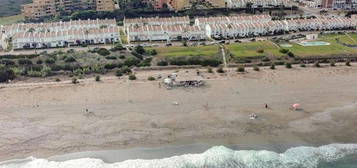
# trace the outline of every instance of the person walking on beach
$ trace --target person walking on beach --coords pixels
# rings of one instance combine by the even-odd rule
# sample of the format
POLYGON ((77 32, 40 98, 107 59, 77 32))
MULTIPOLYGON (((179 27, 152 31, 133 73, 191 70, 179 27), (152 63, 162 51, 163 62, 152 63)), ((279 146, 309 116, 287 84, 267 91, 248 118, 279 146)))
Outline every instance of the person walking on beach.
POLYGON ((265 106, 266 110, 268 107, 268 105, 266 103, 265 106))

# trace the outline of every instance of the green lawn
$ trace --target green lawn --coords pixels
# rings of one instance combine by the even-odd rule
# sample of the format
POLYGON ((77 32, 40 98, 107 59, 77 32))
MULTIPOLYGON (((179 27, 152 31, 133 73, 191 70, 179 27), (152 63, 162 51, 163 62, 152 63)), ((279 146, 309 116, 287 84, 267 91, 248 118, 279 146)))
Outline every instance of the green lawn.
POLYGON ((218 46, 214 45, 215 46, 194 46, 186 47, 182 46, 176 47, 178 46, 164 47, 160 47, 154 48, 157 50, 159 58, 160 57, 167 57, 186 56, 216 56, 220 52, 218 46))
POLYGON ((271 42, 269 41, 261 41, 257 42, 239 43, 237 43, 228 45, 228 48, 230 52, 233 56, 237 58, 242 57, 249 57, 268 56, 282 56, 283 54, 279 52, 279 48, 271 42), (264 52, 260 53, 259 54, 258 50, 264 50, 264 52))
POLYGON ((1 17, 0 18, 0 25, 10 24, 22 22, 24 21, 24 19, 22 15, 13 15, 15 16, 1 17))
MULTIPOLYGON (((335 34, 333 35, 325 35, 319 38, 319 40, 323 41, 328 42, 331 44, 327 46, 302 46, 298 44, 294 43, 289 43, 293 46, 291 47, 287 47, 287 49, 288 49, 296 55, 301 57, 308 56, 324 56, 328 55, 349 54, 357 54, 357 49, 350 48, 337 43, 336 38, 339 38, 347 41, 348 40, 353 41, 345 35, 339 35, 335 34)), ((354 38, 357 37, 356 35, 353 35, 354 38)))

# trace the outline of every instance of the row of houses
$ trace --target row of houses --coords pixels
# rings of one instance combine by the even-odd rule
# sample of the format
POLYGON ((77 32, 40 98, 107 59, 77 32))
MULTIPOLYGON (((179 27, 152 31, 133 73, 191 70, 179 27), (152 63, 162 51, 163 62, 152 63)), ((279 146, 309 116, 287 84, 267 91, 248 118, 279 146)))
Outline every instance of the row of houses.
POLYGON ((205 31, 206 30, 198 26, 182 25, 147 25, 143 26, 139 26, 135 27, 135 26, 130 27, 127 29, 128 37, 128 41, 151 41, 164 40, 168 41, 185 39, 190 40, 205 40, 206 38, 205 31))
POLYGON ((292 5, 289 0, 226 0, 227 6, 229 8, 245 8, 249 6, 253 8, 262 7, 272 7, 284 5, 285 6, 292 6, 292 5))
POLYGON ((8 25, 4 25, 0 26, 0 32, 10 35, 21 32, 51 32, 68 30, 77 29, 93 29, 102 27, 115 27, 117 26, 116 21, 115 19, 97 19, 95 20, 73 20, 66 22, 61 22, 63 21, 58 22, 44 23, 21 23, 8 25))
POLYGON ((249 15, 245 16, 231 16, 213 17, 204 17, 196 18, 194 24, 197 26, 203 27, 203 29, 206 25, 213 24, 229 24, 248 23, 259 23, 268 22, 272 20, 271 16, 269 15, 249 15))
POLYGON ((123 22, 124 23, 124 27, 138 26, 151 25, 189 25, 190 23, 190 19, 188 16, 184 16, 182 17, 173 17, 161 18, 157 17, 145 18, 137 18, 129 19, 125 18, 123 22))
POLYGON ((291 20, 273 21, 262 23, 252 23, 230 24, 216 24, 206 25, 206 33, 207 37, 218 38, 237 38, 251 36, 258 36, 279 34, 279 33, 295 31, 303 31, 326 30, 353 29, 356 29, 357 25, 356 20, 349 18, 317 18, 315 19, 303 19, 291 20))
POLYGON ((63 47, 86 44, 110 44, 119 41, 119 33, 117 27, 111 27, 109 28, 99 28, 86 30, 76 29, 52 32, 22 32, 14 34, 12 38, 12 43, 13 49, 34 48, 44 48, 63 47))
POLYGON ((101 20, 97 19, 98 20, 81 20, 64 22, 42 23, 32 23, 24 24, 26 23, 7 25, 0 27, 0 48, 6 49, 11 45, 13 49, 32 48, 40 48, 63 47, 74 45, 89 44, 97 44, 118 42, 120 40, 119 35, 119 29, 114 19, 105 19, 101 20))

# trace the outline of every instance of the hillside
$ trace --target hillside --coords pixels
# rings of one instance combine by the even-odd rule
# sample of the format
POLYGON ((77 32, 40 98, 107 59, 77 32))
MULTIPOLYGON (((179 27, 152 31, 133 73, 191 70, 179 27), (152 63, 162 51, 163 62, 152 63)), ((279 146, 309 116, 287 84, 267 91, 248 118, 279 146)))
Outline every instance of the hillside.
POLYGON ((7 16, 16 15, 21 13, 21 5, 24 4, 30 3, 33 1, 31 0, 0 0, 0 17, 3 16, 7 16))

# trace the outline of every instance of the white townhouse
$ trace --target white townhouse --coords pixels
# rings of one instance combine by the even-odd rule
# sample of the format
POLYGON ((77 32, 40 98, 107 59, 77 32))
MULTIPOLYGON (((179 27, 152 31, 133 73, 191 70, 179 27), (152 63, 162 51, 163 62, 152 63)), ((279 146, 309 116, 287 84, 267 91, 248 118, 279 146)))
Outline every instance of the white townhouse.
POLYGON ((75 29, 94 29, 111 27, 115 27, 117 26, 116 21, 115 19, 97 19, 95 20, 73 20, 66 22, 61 22, 63 21, 58 22, 44 23, 21 23, 8 25, 0 26, 0 31, 5 33, 10 36, 11 36, 16 33, 23 32, 44 32, 61 31, 75 29))
POLYGON ((268 15, 248 15, 246 16, 232 16, 214 17, 204 17, 196 18, 195 21, 195 25, 203 28, 207 25, 216 24, 230 24, 249 23, 257 23, 268 22, 272 20, 270 16, 268 15))
POLYGON ((119 34, 118 27, 108 27, 106 28, 99 28, 86 30, 74 29, 53 32, 24 32, 16 33, 12 38, 12 44, 14 49, 33 48, 43 48, 60 47, 64 47, 72 45, 89 44, 108 44, 120 41, 119 40, 119 34))
POLYGON ((5 50, 8 46, 7 40, 8 38, 6 34, 0 32, 0 50, 5 50))
POLYGON ((188 25, 190 24, 190 20, 188 16, 184 16, 182 17, 162 17, 164 18, 157 17, 145 18, 139 17, 141 18, 136 18, 130 19, 124 18, 124 27, 138 26, 153 25, 188 25))
POLYGON ((183 39, 192 40, 202 40, 206 39, 205 30, 197 26, 181 25, 166 25, 156 26, 150 25, 147 25, 143 26, 134 26, 128 27, 127 31, 128 37, 128 41, 159 41, 166 40, 164 41, 179 40, 183 39))

